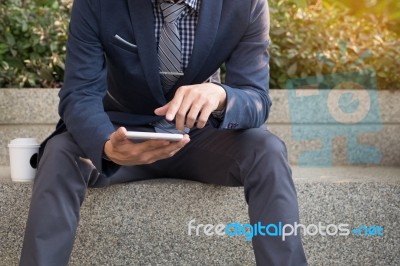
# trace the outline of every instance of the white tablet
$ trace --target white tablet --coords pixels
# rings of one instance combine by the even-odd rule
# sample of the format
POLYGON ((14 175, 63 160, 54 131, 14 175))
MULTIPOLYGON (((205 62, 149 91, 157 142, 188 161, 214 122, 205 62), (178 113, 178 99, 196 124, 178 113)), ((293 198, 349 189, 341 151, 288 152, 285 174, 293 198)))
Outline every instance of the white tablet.
POLYGON ((131 131, 127 131, 126 135, 128 139, 139 140, 166 140, 175 142, 179 141, 183 139, 183 135, 181 134, 163 133, 145 132, 131 131))

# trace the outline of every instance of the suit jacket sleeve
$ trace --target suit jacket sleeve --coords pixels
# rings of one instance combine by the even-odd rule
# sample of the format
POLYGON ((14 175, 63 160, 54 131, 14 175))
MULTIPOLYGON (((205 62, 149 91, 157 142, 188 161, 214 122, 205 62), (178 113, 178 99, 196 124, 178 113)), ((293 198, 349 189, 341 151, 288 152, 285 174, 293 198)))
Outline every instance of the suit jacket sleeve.
POLYGON ((107 89, 105 61, 103 53, 103 48, 100 41, 99 22, 99 18, 95 15, 100 13, 98 1, 92 0, 83 1, 75 0, 73 6, 71 17, 67 47, 67 55, 64 84, 59 94, 60 99, 59 112, 61 118, 65 123, 68 131, 81 148, 87 157, 90 158, 97 169, 101 169, 102 157, 104 145, 111 134, 114 130, 114 127, 104 110, 102 101, 107 89))
POLYGON ((254 0, 249 20, 249 25, 244 35, 226 62, 226 79, 224 84, 221 84, 227 92, 227 104, 224 119, 218 127, 224 129, 239 129, 256 127, 260 126, 267 120, 271 104, 269 96, 269 56, 268 52, 269 40, 269 14, 267 1, 263 0, 254 0))

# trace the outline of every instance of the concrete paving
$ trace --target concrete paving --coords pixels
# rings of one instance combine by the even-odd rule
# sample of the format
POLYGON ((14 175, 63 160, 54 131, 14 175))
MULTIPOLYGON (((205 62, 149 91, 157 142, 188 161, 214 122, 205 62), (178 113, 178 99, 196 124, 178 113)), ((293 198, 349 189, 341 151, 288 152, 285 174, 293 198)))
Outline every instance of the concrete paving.
MULTIPOLYGON (((81 220, 70 265, 255 265, 250 243, 239 237, 217 236, 188 236, 188 221, 196 218, 196 224, 225 224, 237 221, 241 223, 247 222, 247 211, 242 188, 230 188, 172 179, 160 179, 119 185, 101 189, 89 189, 81 211, 81 220)), ((358 236, 352 233, 348 236, 308 235, 303 237, 304 246, 310 265, 397 265, 400 260, 400 232, 398 228, 400 219, 400 168, 390 167, 339 167, 320 169, 293 167, 294 180, 298 191, 302 224, 348 224, 349 229, 358 228, 363 225, 370 227, 379 226, 383 228, 383 236, 358 236)), ((0 266, 17 265, 31 192, 31 183, 12 183, 9 178, 9 171, 7 167, 0 167, 0 266)))

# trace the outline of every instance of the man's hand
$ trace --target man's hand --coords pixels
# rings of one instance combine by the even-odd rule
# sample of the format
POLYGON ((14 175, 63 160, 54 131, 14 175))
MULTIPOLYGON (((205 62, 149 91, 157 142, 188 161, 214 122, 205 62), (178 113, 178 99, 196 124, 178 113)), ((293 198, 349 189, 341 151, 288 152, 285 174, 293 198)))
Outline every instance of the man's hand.
POLYGON ((140 143, 135 143, 125 137, 126 129, 121 127, 111 135, 110 139, 105 143, 104 152, 107 157, 114 162, 120 165, 133 165, 150 164, 159 160, 171 157, 182 148, 190 141, 189 136, 185 135, 181 141, 177 142, 171 142, 164 140, 150 140, 140 143))
POLYGON ((165 116, 168 121, 176 120, 176 128, 179 130, 184 130, 184 126, 191 128, 196 124, 196 128, 203 128, 212 112, 218 110, 223 110, 226 104, 226 92, 221 86, 211 83, 204 83, 202 84, 179 87, 174 97, 169 103, 155 110, 155 114, 161 116, 165 116))

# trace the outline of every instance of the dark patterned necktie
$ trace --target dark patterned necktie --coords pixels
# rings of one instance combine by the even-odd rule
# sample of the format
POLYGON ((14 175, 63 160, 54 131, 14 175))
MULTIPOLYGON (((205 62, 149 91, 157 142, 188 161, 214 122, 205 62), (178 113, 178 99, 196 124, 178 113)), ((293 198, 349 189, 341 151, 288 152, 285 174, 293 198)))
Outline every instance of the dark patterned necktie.
POLYGON ((160 66, 160 71, 162 86, 165 94, 175 84, 179 77, 183 75, 182 68, 181 41, 177 25, 178 21, 177 20, 185 9, 185 3, 168 3, 164 2, 160 4, 164 20, 160 35, 158 54, 160 66))

